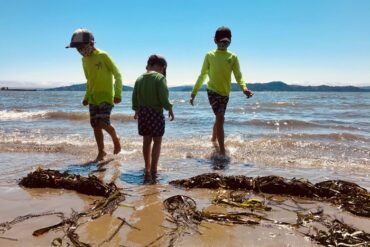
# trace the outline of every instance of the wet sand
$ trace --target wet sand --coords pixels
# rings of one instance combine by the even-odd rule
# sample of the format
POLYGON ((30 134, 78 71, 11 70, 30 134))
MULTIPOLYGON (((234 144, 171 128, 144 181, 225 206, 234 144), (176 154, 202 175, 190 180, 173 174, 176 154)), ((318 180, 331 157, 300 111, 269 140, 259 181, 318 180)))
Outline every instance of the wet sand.
MULTIPOLYGON (((126 198, 112 215, 105 215, 95 220, 89 221, 79 227, 77 231, 81 241, 96 246, 146 246, 162 236, 173 226, 170 222, 166 221, 167 214, 162 203, 168 197, 179 194, 190 196, 196 201, 198 210, 203 210, 222 213, 230 211, 249 211, 245 209, 215 205, 211 203, 218 192, 205 189, 182 190, 166 184, 148 185, 125 185, 124 190, 126 198), (121 222, 118 217, 123 218, 130 224, 140 230, 124 225, 113 239, 105 244, 104 241, 110 238, 121 222)), ((236 225, 222 225, 214 223, 203 222, 198 226, 199 233, 185 234, 179 237, 174 246, 309 246, 319 246, 301 234, 295 229, 289 226, 284 226, 263 222, 258 226, 236 225)), ((71 214, 71 209, 80 212, 89 208, 97 197, 82 195, 72 191, 53 189, 27 189, 16 186, 1 186, 0 195, 2 205, 0 211, 0 222, 9 221, 18 216, 53 211, 63 211, 67 216, 71 214)), ((0 239, 0 246, 49 246, 54 238, 63 236, 62 230, 52 231, 39 237, 32 236, 32 232, 40 228, 60 223, 60 218, 56 216, 43 216, 37 218, 33 218, 17 224, 0 236, 18 240, 0 239)), ((337 209, 325 203, 311 202, 300 200, 299 206, 314 210, 319 206, 323 207, 325 212, 368 232, 370 224, 370 219, 355 216, 337 209)), ((272 212, 262 212, 268 218, 292 223, 296 222, 296 214, 292 211, 298 205, 288 198, 282 198, 286 201, 281 205, 271 205, 272 212)), ((164 236, 151 246, 168 246, 168 237, 164 236)), ((255 198, 261 198, 256 195, 250 195, 255 198)))

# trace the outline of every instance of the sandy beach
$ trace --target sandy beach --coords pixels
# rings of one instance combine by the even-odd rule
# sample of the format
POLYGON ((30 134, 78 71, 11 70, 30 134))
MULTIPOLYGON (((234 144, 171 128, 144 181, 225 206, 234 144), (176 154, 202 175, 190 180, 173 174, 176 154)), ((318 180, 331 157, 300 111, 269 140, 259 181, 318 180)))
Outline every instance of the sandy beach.
MULTIPOLYGON (((202 211, 222 213, 231 212, 251 212, 250 209, 244 209, 227 206, 214 205, 212 202, 218 193, 228 193, 221 190, 199 189, 185 190, 166 184, 144 185, 132 185, 120 182, 116 178, 114 165, 111 163, 106 165, 106 172, 97 174, 108 183, 113 180, 122 188, 126 198, 112 215, 106 215, 94 220, 84 220, 76 231, 81 242, 88 243, 92 246, 168 246, 170 238, 167 234, 174 225, 167 220, 169 215, 162 204, 165 199, 175 195, 185 195, 194 199, 197 205, 197 209, 202 211), (121 222, 120 218, 125 219, 131 226, 125 224, 113 238, 108 241, 121 222)), ((203 222, 197 227, 197 231, 189 231, 178 236, 174 246, 320 246, 302 234, 303 229, 263 221, 257 225, 234 225, 203 222)), ((74 211, 80 212, 88 209, 100 197, 83 195, 75 192, 62 189, 30 189, 12 185, 2 184, 0 192, 0 196, 2 203, 0 214, 1 222, 10 221, 19 216, 30 214, 38 214, 48 212, 62 212, 68 217, 74 211)), ((257 195, 251 193, 250 197, 262 200, 270 197, 272 210, 267 212, 260 212, 266 217, 274 220, 295 223, 297 219, 296 210, 316 211, 320 206, 325 213, 357 228, 365 231, 369 229, 370 219, 356 216, 325 203, 294 198, 263 194, 257 195)), ((32 232, 38 229, 59 223, 61 219, 55 215, 51 215, 32 218, 14 225, 0 237, 0 246, 49 246, 55 238, 63 238, 62 246, 67 246, 67 239, 61 229, 49 232, 39 237, 32 236, 32 232)))

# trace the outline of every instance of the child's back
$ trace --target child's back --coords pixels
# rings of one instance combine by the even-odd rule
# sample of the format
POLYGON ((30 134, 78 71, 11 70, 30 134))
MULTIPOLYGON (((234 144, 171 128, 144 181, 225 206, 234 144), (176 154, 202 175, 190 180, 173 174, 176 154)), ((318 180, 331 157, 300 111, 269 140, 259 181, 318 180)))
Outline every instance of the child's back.
POLYGON ((208 75, 209 79, 208 85, 208 89, 213 91, 223 96, 228 96, 230 92, 231 86, 231 76, 233 71, 236 80, 242 89, 246 88, 245 83, 242 79, 242 75, 240 71, 240 67, 239 62, 237 56, 233 53, 227 50, 221 50, 217 49, 207 53, 205 57, 201 73, 194 88, 193 93, 197 94, 196 93, 201 86, 207 75, 208 75))
POLYGON ((167 110, 171 109, 172 106, 168 100, 168 90, 166 85, 166 81, 165 77, 161 74, 155 71, 151 71, 144 74, 139 77, 136 81, 133 96, 133 106, 134 110, 140 107, 149 107, 159 112, 163 112, 163 108, 167 110))
POLYGON ((165 119, 163 113, 163 108, 169 111, 170 122, 175 118, 172 109, 172 105, 169 101, 168 96, 169 96, 166 79, 166 75, 167 61, 161 56, 157 55, 153 55, 149 57, 146 68, 147 72, 140 76, 136 81, 132 96, 132 107, 135 112, 135 117, 138 121, 138 129, 139 135, 143 136, 143 156, 145 163, 145 180, 149 182, 156 176, 161 147, 162 137, 165 131, 165 119))

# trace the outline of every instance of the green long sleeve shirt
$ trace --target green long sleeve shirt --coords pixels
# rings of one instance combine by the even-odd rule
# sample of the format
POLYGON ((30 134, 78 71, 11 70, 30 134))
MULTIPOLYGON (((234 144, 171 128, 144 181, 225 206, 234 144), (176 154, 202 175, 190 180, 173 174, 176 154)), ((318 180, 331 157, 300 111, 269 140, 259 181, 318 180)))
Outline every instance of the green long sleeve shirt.
POLYGON ((231 73, 233 72, 235 78, 242 91, 247 87, 245 82, 240 71, 240 67, 239 62, 237 57, 234 53, 217 49, 209 52, 206 54, 200 74, 192 90, 192 94, 196 95, 198 91, 202 85, 208 75, 209 79, 208 84, 208 89, 217 93, 223 96, 229 96, 231 88, 231 73))
POLYGON ((132 96, 132 109, 136 111, 140 107, 149 107, 154 109, 159 112, 163 112, 163 108, 167 110, 172 109, 172 105, 169 101, 168 96, 169 98, 169 93, 167 85, 166 78, 162 74, 152 71, 142 75, 136 80, 132 96))
POLYGON ((114 105, 114 97, 122 99, 122 82, 121 75, 119 70, 110 56, 105 52, 97 49, 89 56, 82 58, 83 67, 85 75, 87 81, 86 92, 84 98, 86 100, 91 104, 98 105, 104 102, 114 105), (115 79, 114 86, 113 82, 112 75, 115 79))

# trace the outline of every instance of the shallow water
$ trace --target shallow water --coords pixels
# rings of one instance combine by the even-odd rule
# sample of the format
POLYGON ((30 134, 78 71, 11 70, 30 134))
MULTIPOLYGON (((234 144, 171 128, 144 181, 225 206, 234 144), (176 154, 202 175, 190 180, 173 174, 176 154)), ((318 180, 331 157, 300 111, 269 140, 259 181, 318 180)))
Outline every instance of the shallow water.
MULTIPOLYGON (((211 131, 214 118, 205 93, 201 92, 196 99, 196 105, 192 108, 188 103, 189 93, 170 93, 170 97, 174 103, 175 121, 167 122, 156 185, 144 185, 142 152, 142 139, 137 133, 137 124, 132 114, 129 91, 123 94, 123 103, 113 109, 112 122, 121 138, 123 151, 118 155, 108 154, 114 160, 105 165, 106 171, 94 174, 107 182, 114 181, 118 186, 123 187, 126 195, 125 207, 119 207, 114 213, 82 225, 78 230, 82 241, 97 245, 109 237, 119 223, 117 217, 125 218, 130 224, 141 229, 140 232, 125 225, 107 246, 117 246, 121 244, 132 246, 145 246, 165 233, 171 225, 166 221, 166 213, 161 202, 172 195, 181 194, 193 197, 199 210, 222 212, 229 210, 239 210, 212 205, 212 201, 218 192, 209 190, 183 190, 167 184, 171 180, 185 178, 208 172, 216 172, 226 175, 243 175, 255 177, 274 174, 288 178, 304 178, 314 182, 332 179, 349 180, 370 190, 370 93, 335 93, 257 92, 253 98, 247 100, 240 92, 232 93, 227 111, 225 124, 226 144, 230 160, 221 160, 215 154, 215 148, 210 141, 211 131)), ((19 188, 16 184, 19 179, 38 166, 85 175, 97 169, 96 164, 81 166, 96 156, 96 146, 89 122, 88 108, 79 105, 84 92, 0 92, 0 196, 2 203, 0 210, 0 223, 20 215, 60 209, 68 215, 72 208, 78 211, 91 206, 95 198, 63 190, 19 188)), ((294 229, 264 223, 257 226, 228 226, 211 223, 202 223, 199 227, 200 234, 183 235, 175 246, 319 246, 294 229)), ((53 216, 26 221, 7 232, 4 236, 17 238, 18 242, 0 239, 0 246, 38 246, 49 245, 54 238, 60 236, 60 232, 51 232, 42 237, 32 237, 32 230, 58 223, 59 219, 53 216)), ((312 202, 301 204, 309 210, 314 210, 319 206, 324 207, 326 213, 366 231, 370 228, 368 219, 351 215, 325 203, 312 202)), ((275 207, 267 216, 273 219, 295 222, 297 214, 282 208, 275 207)), ((107 151, 113 152, 111 140, 105 136, 107 151)), ((166 245, 167 238, 158 241, 159 246, 166 245)), ((286 203, 296 204, 290 199, 286 199, 286 203)))
MULTIPOLYGON (((321 180, 327 178, 343 178, 360 183, 364 187, 369 188, 370 154, 370 93, 322 93, 300 92, 257 92, 253 98, 247 99, 239 92, 232 92, 228 106, 225 124, 226 144, 231 160, 225 164, 218 164, 214 156, 214 147, 210 140, 211 130, 214 118, 205 92, 199 92, 194 108, 188 104, 189 93, 179 92, 170 92, 170 97, 174 104, 175 121, 166 123, 166 131, 162 145, 160 181, 165 183, 174 178, 187 177, 204 172, 217 171, 228 174, 251 174, 256 175, 277 174, 289 177, 295 176, 315 180, 321 180)), ((69 166, 84 163, 96 155, 95 141, 89 122, 88 109, 80 104, 84 92, 0 92, 0 183, 7 183, 22 176, 37 164, 64 169, 69 166)), ((123 152, 115 157, 121 180, 128 183, 137 183, 135 176, 140 176, 143 165, 141 151, 142 139, 137 133, 137 125, 131 109, 131 92, 123 92, 123 103, 113 107, 112 122, 122 140, 123 152)), ((109 152, 113 149, 110 139, 106 136, 106 145, 109 152)))

